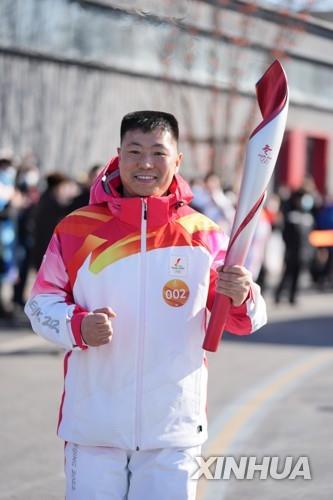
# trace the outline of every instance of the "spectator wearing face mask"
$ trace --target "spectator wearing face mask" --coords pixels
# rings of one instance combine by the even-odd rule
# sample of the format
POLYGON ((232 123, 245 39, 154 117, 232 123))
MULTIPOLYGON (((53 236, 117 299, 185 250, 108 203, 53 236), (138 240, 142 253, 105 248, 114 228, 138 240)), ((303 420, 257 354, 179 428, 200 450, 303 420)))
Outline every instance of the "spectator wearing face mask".
POLYGON ((312 257, 313 251, 308 241, 308 235, 313 226, 313 217, 311 213, 314 204, 313 197, 302 188, 292 192, 289 199, 285 205, 283 229, 282 234, 285 245, 284 266, 281 278, 275 292, 275 302, 279 303, 283 292, 287 290, 290 304, 296 304, 299 285, 299 277, 301 272, 310 262, 312 257))
POLYGON ((30 263, 32 250, 34 243, 34 217, 35 209, 40 197, 39 189, 40 173, 38 167, 34 164, 22 163, 17 172, 15 181, 16 189, 21 195, 21 205, 17 213, 16 234, 16 259, 17 263, 18 277, 14 287, 13 301, 16 306, 23 307, 25 302, 24 292, 26 284, 30 263))
POLYGON ((15 252, 15 179, 16 171, 13 162, 13 154, 11 150, 7 149, 0 150, 0 318, 7 318, 11 316, 4 303, 3 292, 3 285, 6 283, 11 283, 15 281, 16 277, 15 252))

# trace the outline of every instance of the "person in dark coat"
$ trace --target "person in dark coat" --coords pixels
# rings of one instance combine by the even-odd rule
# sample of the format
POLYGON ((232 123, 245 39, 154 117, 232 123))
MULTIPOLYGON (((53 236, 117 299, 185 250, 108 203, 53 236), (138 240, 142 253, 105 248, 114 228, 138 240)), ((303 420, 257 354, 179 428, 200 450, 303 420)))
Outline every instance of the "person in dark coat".
POLYGON ((48 175, 46 179, 47 183, 47 188, 41 197, 36 207, 34 215, 34 245, 32 251, 32 265, 36 270, 39 269, 49 242, 55 227, 71 210, 71 203, 73 199, 77 194, 78 190, 77 185, 71 178, 59 172, 55 172, 48 175))
POLYGON ((287 290, 289 297, 289 302, 294 305, 296 302, 299 284, 300 271, 310 262, 312 253, 308 240, 309 233, 313 226, 313 218, 311 211, 313 204, 310 199, 311 195, 301 188, 291 193, 289 200, 285 205, 284 220, 284 225, 282 234, 285 245, 284 266, 281 278, 275 292, 275 302, 279 303, 284 290, 287 290))
POLYGON ((103 165, 97 164, 90 168, 86 184, 83 187, 81 192, 74 198, 69 207, 69 211, 73 211, 89 204, 90 193, 90 189, 97 176, 103 165))
POLYGON ((24 293, 27 281, 31 258, 31 254, 34 243, 34 218, 36 207, 40 197, 39 187, 40 175, 39 168, 35 165, 22 164, 17 171, 15 185, 16 183, 16 190, 21 194, 21 204, 17 211, 16 226, 16 260, 18 276, 14 286, 13 300, 14 304, 20 307, 24 306, 25 300, 24 293))

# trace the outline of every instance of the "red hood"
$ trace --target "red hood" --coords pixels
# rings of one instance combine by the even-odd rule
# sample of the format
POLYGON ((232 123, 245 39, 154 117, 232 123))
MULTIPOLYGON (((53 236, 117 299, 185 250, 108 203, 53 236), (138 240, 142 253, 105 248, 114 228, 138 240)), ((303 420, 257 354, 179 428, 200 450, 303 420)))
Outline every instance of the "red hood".
MULTIPOLYGON (((90 204, 94 204, 107 203, 111 212, 116 216, 135 226, 141 223, 141 216, 142 198, 138 197, 130 197, 126 198, 121 195, 119 191, 121 184, 118 165, 119 161, 118 157, 115 157, 105 166, 94 182, 90 190, 90 204)), ((154 226, 164 224, 173 217, 173 213, 178 208, 189 203, 193 197, 192 192, 187 182, 179 175, 175 175, 169 189, 169 194, 161 197, 151 196, 147 198, 148 214, 148 226, 154 226)))

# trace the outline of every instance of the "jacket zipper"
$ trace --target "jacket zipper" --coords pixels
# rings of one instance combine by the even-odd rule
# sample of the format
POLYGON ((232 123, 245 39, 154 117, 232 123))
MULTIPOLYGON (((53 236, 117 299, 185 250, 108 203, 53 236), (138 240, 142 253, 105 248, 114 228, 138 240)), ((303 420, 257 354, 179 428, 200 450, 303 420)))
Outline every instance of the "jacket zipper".
POLYGON ((141 236, 141 242, 140 255, 141 259, 140 274, 141 293, 140 294, 140 313, 139 326, 138 347, 137 370, 136 406, 135 435, 135 449, 138 450, 140 449, 141 414, 142 404, 143 366, 144 344, 146 313, 146 266, 147 220, 147 201, 144 197, 142 201, 141 236))

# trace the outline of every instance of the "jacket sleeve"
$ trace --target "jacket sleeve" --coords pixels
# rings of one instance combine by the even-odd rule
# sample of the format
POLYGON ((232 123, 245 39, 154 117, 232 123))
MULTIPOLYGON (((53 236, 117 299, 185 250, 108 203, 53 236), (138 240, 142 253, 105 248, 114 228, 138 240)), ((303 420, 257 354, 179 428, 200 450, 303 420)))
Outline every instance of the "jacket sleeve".
POLYGON ((28 301, 25 307, 25 312, 31 323, 34 332, 49 341, 67 350, 78 349, 86 349, 87 347, 81 336, 81 323, 83 318, 89 312, 74 303, 72 291, 68 275, 62 256, 60 243, 56 231, 52 237, 48 247, 41 266, 38 272, 28 301))
MULTIPOLYGON (((258 284, 252 282, 250 292, 245 302, 238 307, 231 305, 230 311, 226 325, 226 330, 231 333, 237 335, 246 335, 251 333, 264 326, 267 322, 266 304, 261 294, 261 290, 258 284)), ((207 304, 208 311, 211 311, 216 293, 215 290, 217 275, 217 268, 224 263, 228 240, 225 236, 220 233, 215 233, 214 238, 214 246, 219 248, 214 252, 215 256, 210 271, 210 283, 207 304)))

